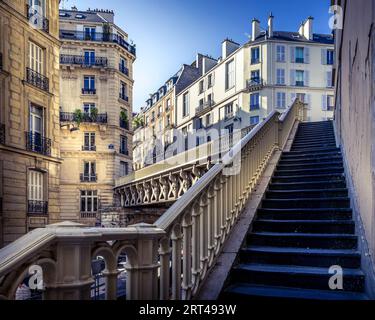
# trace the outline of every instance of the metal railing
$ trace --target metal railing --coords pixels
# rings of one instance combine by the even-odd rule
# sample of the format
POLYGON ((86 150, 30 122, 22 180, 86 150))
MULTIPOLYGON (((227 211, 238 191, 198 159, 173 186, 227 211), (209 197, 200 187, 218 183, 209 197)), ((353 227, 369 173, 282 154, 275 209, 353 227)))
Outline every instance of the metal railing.
POLYGON ((96 93, 96 89, 90 88, 82 88, 82 94, 87 95, 95 95, 96 93))
POLYGON ((119 71, 127 76, 129 76, 129 69, 123 65, 121 64, 119 64, 119 71))
POLYGON ((108 63, 108 59, 106 57, 102 57, 88 58, 84 56, 76 55, 71 55, 61 54, 60 57, 60 63, 63 64, 81 65, 83 67, 92 67, 94 66, 107 67, 108 63))
POLYGON ((81 174, 80 175, 80 181, 83 182, 97 182, 97 174, 87 174, 83 173, 81 174))
POLYGON ((29 151, 39 153, 47 156, 51 156, 51 139, 45 137, 38 133, 34 132, 25 132, 26 146, 26 150, 29 151))
POLYGON ((5 144, 5 124, 0 123, 0 144, 5 144))
POLYGON ((212 109, 213 105, 215 104, 213 100, 209 100, 205 102, 197 107, 195 112, 196 116, 198 116, 205 113, 206 112, 212 109))
POLYGON ((48 202, 46 201, 32 200, 28 200, 28 214, 31 215, 48 215, 48 202))
MULTIPOLYGON (((31 265, 38 265, 42 266, 45 283, 44 299, 59 300, 89 299, 92 284, 94 280, 91 269, 93 259, 99 255, 105 259, 106 269, 103 273, 106 285, 106 299, 116 299, 117 281, 117 257, 122 253, 127 255, 127 263, 125 267, 127 273, 126 292, 128 300, 170 299, 177 300, 194 298, 202 286, 220 254, 221 250, 251 195, 257 190, 257 186, 275 151, 284 147, 296 121, 304 119, 303 104, 297 101, 282 115, 274 111, 244 137, 223 157, 221 162, 214 164, 194 185, 182 184, 186 191, 153 225, 143 224, 130 226, 126 228, 88 228, 74 222, 66 222, 34 230, 0 250, 0 296, 4 299, 14 299, 18 285, 23 279, 18 275, 25 274, 31 265)), ((160 193, 160 187, 150 184, 142 190, 132 189, 132 193, 147 197, 160 193)), ((116 194, 123 196, 122 190, 116 190, 116 194)))
POLYGON ((87 33, 83 31, 67 30, 60 30, 60 39, 65 40, 89 41, 100 42, 109 42, 116 43, 135 56, 136 54, 136 50, 135 46, 131 45, 121 37, 119 35, 111 33, 100 33, 96 32, 92 33, 87 33))
POLYGON ((126 94, 121 92, 119 93, 119 97, 122 101, 123 100, 127 102, 129 102, 129 97, 125 95, 126 94))
POLYGON ((96 151, 96 146, 94 145, 95 146, 91 145, 86 145, 82 146, 82 151, 96 151))
POLYGON ((26 16, 30 23, 32 23, 35 27, 44 31, 44 32, 49 33, 49 20, 45 17, 41 15, 43 13, 38 12, 37 7, 33 7, 28 4, 26 4, 26 16))
POLYGON ((264 87, 265 84, 263 80, 259 78, 255 78, 257 79, 248 79, 246 82, 246 88, 250 90, 250 91, 254 91, 259 90, 263 87, 264 87))
POLYGON ((129 130, 129 121, 127 121, 123 119, 120 118, 119 121, 119 126, 124 129, 127 130, 129 130))
POLYGON ((129 156, 129 150, 128 149, 124 149, 120 148, 119 151, 120 154, 124 155, 129 156))
POLYGON ((49 79, 45 76, 29 68, 26 68, 26 82, 38 88, 47 92, 49 91, 49 79))
MULTIPOLYGON (((92 115, 88 113, 83 113, 81 118, 80 121, 86 123, 98 123, 105 124, 108 122, 108 118, 107 113, 103 113, 95 115, 92 115)), ((60 112, 60 122, 77 122, 77 117, 74 113, 66 112, 60 112)))

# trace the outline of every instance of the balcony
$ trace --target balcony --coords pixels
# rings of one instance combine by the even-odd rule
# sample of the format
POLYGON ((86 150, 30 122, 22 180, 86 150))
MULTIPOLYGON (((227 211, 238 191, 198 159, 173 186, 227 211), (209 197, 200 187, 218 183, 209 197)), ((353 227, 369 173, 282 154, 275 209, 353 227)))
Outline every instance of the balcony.
POLYGON ((80 181, 83 182, 97 182, 97 174, 88 174, 82 173, 84 174, 80 174, 80 181))
POLYGON ((98 213, 96 212, 82 212, 80 213, 81 219, 97 219, 98 213))
POLYGON ((252 58, 251 61, 252 66, 253 64, 257 64, 260 63, 260 59, 258 58, 252 58))
POLYGON ((298 56, 295 60, 295 63, 304 63, 304 58, 298 58, 298 56))
POLYGON ((260 108, 260 104, 258 103, 254 104, 250 104, 250 111, 259 110, 260 108))
POLYGON ((0 144, 5 144, 5 124, 0 124, 0 144))
POLYGON ((36 29, 40 29, 47 33, 49 33, 49 20, 45 17, 40 14, 36 9, 37 8, 32 7, 28 4, 26 4, 26 16, 30 23, 34 24, 33 25, 36 29))
POLYGON ((234 117, 234 113, 232 112, 227 112, 229 113, 225 113, 224 117, 224 121, 226 121, 234 117))
POLYGON ((119 45, 130 53, 135 56, 136 54, 136 50, 135 46, 131 45, 117 34, 109 33, 87 33, 83 31, 69 30, 60 30, 59 36, 61 40, 87 41, 100 42, 110 42, 115 43, 119 45))
POLYGON ((129 69, 123 65, 121 64, 119 64, 119 71, 127 76, 129 76, 129 69))
POLYGON ((327 105, 327 111, 334 111, 334 106, 327 105))
POLYGON ((119 153, 126 156, 129 156, 129 152, 128 149, 124 149, 120 148, 119 153))
POLYGON ((88 88, 82 88, 82 94, 85 95, 95 95, 96 93, 96 89, 88 88))
POLYGON ((246 82, 246 87, 250 92, 254 91, 258 91, 262 89, 264 87, 264 83, 262 79, 258 78, 251 78, 253 79, 248 79, 246 82))
POLYGON ((86 58, 85 56, 75 55, 67 55, 64 54, 60 55, 60 63, 63 64, 74 65, 78 65, 86 68, 93 67, 107 67, 108 63, 108 59, 104 57, 86 58))
POLYGON ((43 155, 50 156, 51 156, 51 140, 42 136, 41 134, 34 132, 25 132, 26 142, 26 150, 29 151, 38 153, 43 155))
POLYGON ((49 92, 49 79, 43 75, 29 68, 26 68, 26 82, 44 91, 49 92))
MULTIPOLYGON (((83 113, 82 116, 81 122, 86 123, 93 123, 106 124, 108 121, 107 113, 98 114, 94 116, 87 113, 83 113)), ((60 122, 77 122, 76 116, 74 113, 64 112, 60 112, 60 122)))
POLYGON ((122 129, 129 130, 129 121, 126 121, 122 119, 119 120, 119 125, 122 129))
POLYGON ((295 84, 295 86, 302 87, 304 87, 304 81, 296 81, 295 84))
POLYGON ((120 92, 119 94, 119 98, 124 101, 129 102, 129 97, 125 95, 125 93, 120 92))
POLYGON ((44 215, 42 216, 48 215, 48 203, 47 201, 43 201, 29 200, 28 203, 28 214, 31 215, 44 215))
POLYGON ((94 145, 86 145, 82 146, 82 151, 96 151, 96 146, 94 145))
POLYGON ((214 102, 213 100, 209 100, 205 102, 197 107, 196 110, 195 115, 198 116, 199 116, 205 113, 206 112, 211 110, 214 104, 214 102))

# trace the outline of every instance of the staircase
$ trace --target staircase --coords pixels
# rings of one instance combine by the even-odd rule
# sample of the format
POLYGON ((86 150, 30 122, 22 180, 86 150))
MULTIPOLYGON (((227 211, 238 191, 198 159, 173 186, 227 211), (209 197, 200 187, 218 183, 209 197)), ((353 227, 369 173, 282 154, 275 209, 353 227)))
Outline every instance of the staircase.
POLYGON ((332 121, 300 124, 290 152, 283 152, 252 226, 248 233, 246 243, 238 255, 238 263, 233 268, 227 280, 228 285, 221 295, 223 299, 254 298, 258 299, 275 298, 338 300, 345 299, 365 299, 364 290, 365 278, 361 268, 361 256, 357 246, 358 242, 345 180, 342 156, 340 150, 336 146, 332 121), (334 265, 343 267, 343 290, 331 290, 328 285, 330 277, 329 268, 334 265))

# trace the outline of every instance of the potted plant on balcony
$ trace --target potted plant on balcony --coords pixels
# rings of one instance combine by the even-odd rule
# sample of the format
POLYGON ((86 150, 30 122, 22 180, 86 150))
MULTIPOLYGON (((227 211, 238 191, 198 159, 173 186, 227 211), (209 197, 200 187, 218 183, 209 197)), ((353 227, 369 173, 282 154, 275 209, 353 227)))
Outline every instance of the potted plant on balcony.
POLYGON ((90 113, 91 120, 94 122, 97 120, 98 114, 98 109, 96 107, 92 107, 94 108, 91 108, 90 113))
POLYGON ((136 129, 144 125, 143 120, 141 117, 135 117, 133 120, 133 125, 135 129, 136 129))
POLYGON ((124 111, 126 110, 121 110, 120 113, 120 118, 123 123, 127 124, 128 120, 128 116, 126 112, 124 111))
POLYGON ((77 125, 79 127, 83 120, 83 114, 81 110, 82 109, 76 109, 73 114, 73 118, 77 125))

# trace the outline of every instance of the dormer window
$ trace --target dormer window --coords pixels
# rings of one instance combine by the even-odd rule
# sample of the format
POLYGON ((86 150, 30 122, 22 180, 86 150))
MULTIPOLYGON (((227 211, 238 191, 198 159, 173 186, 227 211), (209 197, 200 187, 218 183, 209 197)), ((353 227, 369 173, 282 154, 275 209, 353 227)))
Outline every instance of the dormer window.
POLYGON ((85 19, 85 16, 81 14, 76 14, 75 18, 78 19, 85 19))

